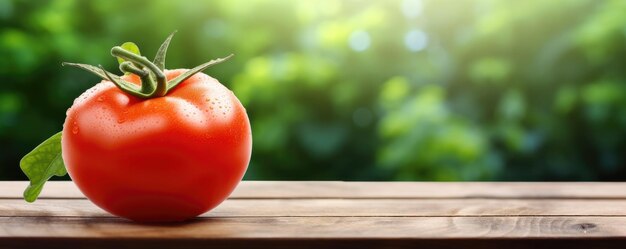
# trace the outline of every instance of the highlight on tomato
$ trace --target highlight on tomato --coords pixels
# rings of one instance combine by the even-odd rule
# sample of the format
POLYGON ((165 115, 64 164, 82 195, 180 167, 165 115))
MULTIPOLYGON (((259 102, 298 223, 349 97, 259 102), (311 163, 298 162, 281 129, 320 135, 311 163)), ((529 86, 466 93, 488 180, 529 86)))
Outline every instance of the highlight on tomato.
POLYGON ((229 59, 232 55, 207 62, 192 69, 165 69, 166 52, 174 32, 163 43, 152 61, 141 55, 135 43, 127 43, 112 48, 111 54, 119 60, 119 69, 125 74, 119 77, 97 66, 72 63, 62 63, 94 73, 103 80, 79 96, 68 110, 62 132, 56 134, 38 146, 21 160, 20 167, 30 180, 30 184, 24 193, 25 200, 31 202, 35 201, 47 180, 54 176, 62 176, 68 173, 73 181, 83 194, 96 205, 114 215, 141 222, 181 221, 195 217, 217 206, 228 197, 242 179, 251 158, 252 135, 249 120, 245 109, 233 93, 217 80, 200 71, 229 59))

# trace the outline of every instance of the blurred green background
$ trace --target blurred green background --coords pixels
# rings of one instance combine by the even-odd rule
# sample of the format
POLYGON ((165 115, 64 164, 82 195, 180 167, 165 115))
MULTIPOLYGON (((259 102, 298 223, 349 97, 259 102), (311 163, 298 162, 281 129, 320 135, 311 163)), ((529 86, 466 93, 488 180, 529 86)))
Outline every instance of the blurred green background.
POLYGON ((158 0, 144 1, 26 1, 0 0, 0 180, 25 180, 18 167, 20 158, 42 141, 62 128, 66 110, 78 95, 99 81, 98 77, 73 68, 61 68, 61 61, 101 64, 116 73, 117 63, 108 50, 126 41, 135 41, 150 58, 169 32, 179 30, 169 48, 168 68, 189 68, 211 59, 235 53, 234 59, 205 71, 233 90, 246 107, 252 123, 254 139, 253 157, 246 178, 274 180, 626 180, 626 1, 568 0, 481 0, 315 1, 311 0, 173 1, 158 0))

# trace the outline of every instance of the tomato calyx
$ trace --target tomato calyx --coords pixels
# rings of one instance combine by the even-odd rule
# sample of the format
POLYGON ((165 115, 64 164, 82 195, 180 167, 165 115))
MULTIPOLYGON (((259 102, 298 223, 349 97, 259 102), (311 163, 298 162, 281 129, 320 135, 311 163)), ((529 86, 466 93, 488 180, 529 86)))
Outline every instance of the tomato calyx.
POLYGON ((153 61, 148 60, 145 56, 141 56, 137 47, 134 43, 129 42, 125 43, 121 46, 116 46, 111 49, 111 55, 118 58, 120 64, 119 69, 126 74, 135 74, 140 78, 141 82, 139 86, 125 80, 119 76, 106 71, 101 65, 97 67, 85 64, 64 62, 61 64, 76 67, 85 70, 113 83, 122 91, 132 96, 142 99, 147 99, 165 96, 169 92, 179 84, 195 74, 211 66, 225 61, 231 58, 233 54, 225 57, 212 60, 191 69, 168 82, 165 76, 165 60, 167 49, 172 38, 175 32, 172 32, 160 47, 153 61))

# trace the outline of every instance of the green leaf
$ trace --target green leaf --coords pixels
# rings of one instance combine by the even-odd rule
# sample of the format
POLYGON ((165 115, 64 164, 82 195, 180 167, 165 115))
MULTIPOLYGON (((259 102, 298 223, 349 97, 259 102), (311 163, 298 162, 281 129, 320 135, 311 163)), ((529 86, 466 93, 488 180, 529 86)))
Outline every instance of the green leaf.
POLYGON ((204 70, 205 69, 216 64, 218 64, 227 60, 234 56, 232 53, 231 55, 227 56, 227 57, 215 59, 200 65, 194 68, 189 70, 168 82, 168 86, 167 90, 168 92, 182 82, 197 73, 204 70))
MULTIPOLYGON (((131 42, 125 42, 119 47, 123 48, 123 49, 133 53, 134 54, 141 56, 140 51, 138 47, 135 43, 131 42)), ((117 57, 118 62, 120 65, 126 60, 120 57, 117 57)), ((143 68, 139 65, 134 65, 138 68, 143 68)))
POLYGON ((160 47, 153 61, 153 62, 159 69, 163 71, 165 68, 165 59, 167 50, 173 36, 176 32, 176 30, 169 35, 160 47))
MULTIPOLYGON (((95 74, 101 78, 105 80, 109 80, 107 76, 104 74, 102 69, 98 67, 86 64, 74 63, 63 62, 61 66, 70 66, 74 67, 79 68, 92 73, 95 74)), ((113 74, 109 72, 106 73, 109 73, 115 80, 120 79, 119 76, 113 74)))
POLYGON ((62 132, 58 132, 58 133, 49 138, 39 145, 29 153, 22 158, 20 162, 20 167, 22 170, 30 180, 30 184, 24 192, 24 199, 29 202, 35 201, 39 195, 46 181, 48 180, 53 176, 63 176, 67 173, 62 156, 62 147, 61 142, 62 132))

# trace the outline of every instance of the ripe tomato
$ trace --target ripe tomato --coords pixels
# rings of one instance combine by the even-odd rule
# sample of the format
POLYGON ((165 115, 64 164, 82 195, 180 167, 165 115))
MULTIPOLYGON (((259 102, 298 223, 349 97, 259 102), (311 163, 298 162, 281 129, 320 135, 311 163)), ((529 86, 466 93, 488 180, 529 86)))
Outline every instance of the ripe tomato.
MULTIPOLYGON (((226 199, 243 177, 250 159, 252 140, 250 124, 245 110, 234 94, 215 79, 203 73, 197 73, 181 83, 164 96, 146 99, 141 99, 124 93, 110 81, 104 80, 81 95, 67 112, 62 134, 62 156, 69 174, 78 187, 93 203, 112 214, 137 221, 177 221, 192 218, 213 208, 226 199)), ((171 80, 186 70, 164 70, 166 78, 171 80)), ((129 82, 139 85, 140 79, 135 74, 121 77, 129 82)))

